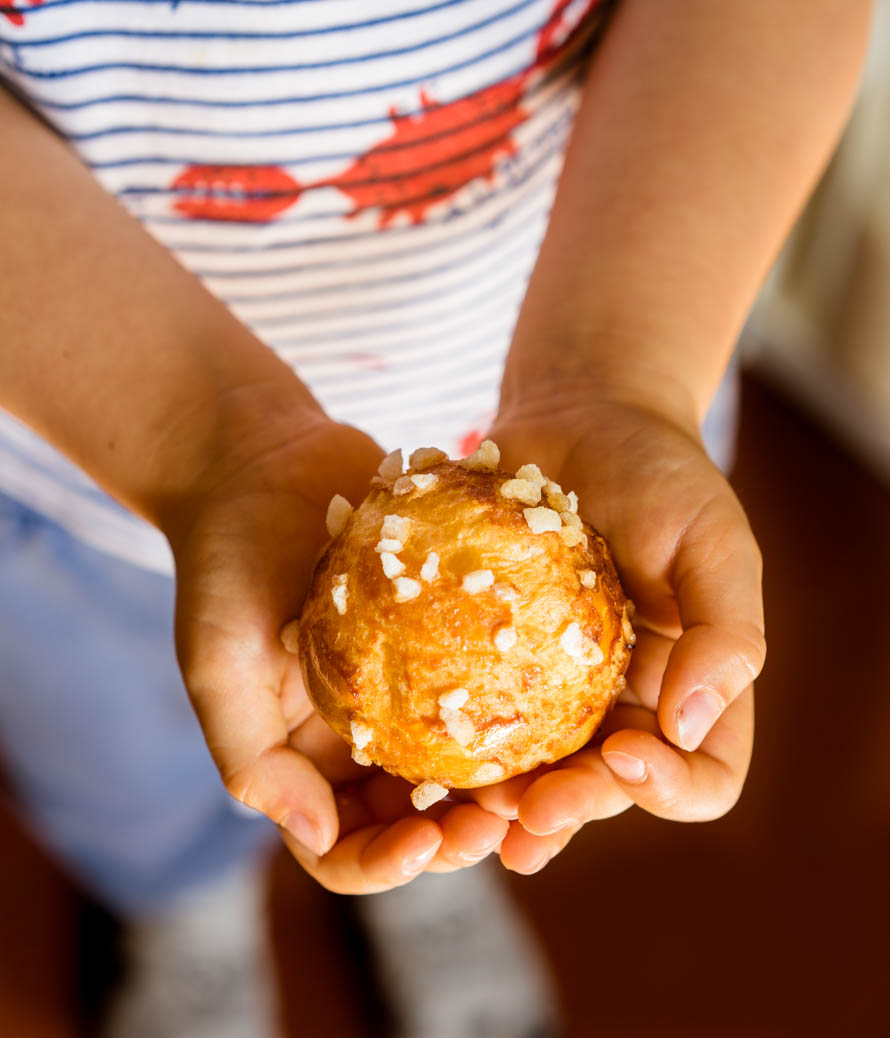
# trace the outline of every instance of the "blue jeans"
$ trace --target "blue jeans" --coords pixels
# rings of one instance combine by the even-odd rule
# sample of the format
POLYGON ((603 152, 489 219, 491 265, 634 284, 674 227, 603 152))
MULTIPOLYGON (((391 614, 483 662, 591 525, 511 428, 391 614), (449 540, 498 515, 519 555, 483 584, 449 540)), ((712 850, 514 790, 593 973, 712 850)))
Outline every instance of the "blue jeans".
POLYGON ((92 894, 123 915, 151 913, 179 892, 257 854, 274 836, 274 827, 259 816, 247 817, 224 790, 190 706, 175 661, 173 645, 173 580, 131 566, 85 546, 56 524, 0 494, 0 763, 15 797, 35 832, 92 894))

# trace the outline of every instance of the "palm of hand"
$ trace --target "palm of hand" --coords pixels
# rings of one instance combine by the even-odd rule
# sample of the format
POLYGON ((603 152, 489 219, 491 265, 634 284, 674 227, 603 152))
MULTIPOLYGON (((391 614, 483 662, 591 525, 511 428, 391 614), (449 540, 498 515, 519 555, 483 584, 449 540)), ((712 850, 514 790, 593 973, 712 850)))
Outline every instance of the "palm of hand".
POLYGON ((279 635, 284 623, 298 614, 324 535, 325 510, 330 497, 339 491, 355 502, 362 499, 383 452, 361 432, 324 420, 309 431, 263 447, 214 476, 170 536, 177 564, 177 649, 184 678, 210 750, 231 795, 274 819, 295 856, 324 885, 338 892, 369 893, 403 883, 427 867, 442 870, 464 866, 488 854, 504 838, 508 823, 473 803, 441 804, 421 818, 409 803, 410 785, 374 769, 363 769, 351 761, 347 747, 315 712, 304 688, 298 660, 284 650, 279 635))
POLYGON ((626 590, 637 606, 634 624, 638 639, 625 691, 592 744, 563 761, 477 793, 477 802, 513 822, 501 849, 502 860, 517 871, 534 872, 562 848, 584 822, 618 813, 634 803, 659 816, 680 820, 714 819, 731 807, 740 792, 750 758, 753 729, 752 681, 763 662, 763 645, 759 553, 738 500, 693 436, 650 412, 614 405, 593 411, 501 420, 492 431, 508 469, 533 460, 556 481, 579 494, 581 514, 609 540, 626 590), (695 717, 716 722, 706 735, 691 727, 695 717), (697 707, 680 707, 698 689, 697 707))

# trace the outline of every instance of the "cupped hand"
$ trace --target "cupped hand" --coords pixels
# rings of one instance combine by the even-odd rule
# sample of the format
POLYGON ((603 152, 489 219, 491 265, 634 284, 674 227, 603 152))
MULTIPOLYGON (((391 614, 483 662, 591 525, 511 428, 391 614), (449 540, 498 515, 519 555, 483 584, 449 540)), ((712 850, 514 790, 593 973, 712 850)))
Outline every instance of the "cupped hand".
POLYGON ((587 747, 560 762, 476 792, 473 800, 511 823, 499 853, 506 867, 529 874, 543 867, 585 822, 612 816, 635 804, 662 818, 685 821, 714 820, 737 801, 749 765, 753 735, 753 683, 765 657, 760 554, 743 511, 729 484, 706 456, 696 431, 649 409, 604 401, 570 403, 554 397, 501 414, 490 434, 501 449, 504 467, 513 470, 524 462, 537 462, 545 474, 579 495, 581 513, 610 543, 625 590, 636 606, 637 643, 627 677, 629 683, 599 733, 587 747))
POLYGON ((404 883, 426 868, 440 870, 466 866, 490 853, 504 839, 509 823, 473 803, 442 803, 422 816, 410 805, 408 783, 354 763, 344 742, 316 714, 304 688, 298 659, 284 650, 279 635, 284 624, 298 614, 326 534, 324 521, 328 501, 337 492, 356 504, 364 497, 383 451, 356 429, 313 416, 276 435, 245 436, 246 447, 208 467, 194 493, 170 511, 164 525, 176 560, 177 587, 176 641, 181 670, 209 748, 230 795, 274 820, 295 857, 324 886, 341 893, 376 892, 404 883))

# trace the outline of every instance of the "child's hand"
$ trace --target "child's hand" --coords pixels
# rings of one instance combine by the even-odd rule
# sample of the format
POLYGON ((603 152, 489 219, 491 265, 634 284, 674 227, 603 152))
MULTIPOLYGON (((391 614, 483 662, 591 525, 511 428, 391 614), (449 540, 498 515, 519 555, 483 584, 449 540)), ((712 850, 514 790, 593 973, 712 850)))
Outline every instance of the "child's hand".
POLYGON ((410 805, 408 783, 352 762, 346 744, 316 715, 304 690, 297 658, 284 650, 279 637, 282 626, 299 612, 325 533, 324 518, 329 499, 336 491, 359 503, 383 452, 359 431, 315 416, 300 429, 244 452, 215 462, 187 504, 177 506, 164 524, 178 565, 177 647, 184 678, 211 751, 230 795, 274 819, 297 860, 323 885, 338 892, 362 893, 382 890, 408 881, 425 868, 444 869, 466 866, 497 848, 509 824, 472 803, 442 804, 421 816, 410 805))
POLYGON ((741 507, 727 482, 706 456, 697 437, 650 410, 603 402, 574 405, 550 398, 521 413, 502 414, 489 435, 499 444, 507 469, 533 460, 552 478, 579 494, 581 512, 610 542, 626 592, 636 605, 637 642, 624 692, 594 743, 563 761, 476 793, 477 802, 513 822, 499 854, 506 866, 520 872, 538 871, 585 822, 618 814, 634 802, 659 817, 686 821, 714 819, 730 809, 739 795, 750 760, 753 731, 753 680, 762 668, 764 653, 760 554, 741 507))

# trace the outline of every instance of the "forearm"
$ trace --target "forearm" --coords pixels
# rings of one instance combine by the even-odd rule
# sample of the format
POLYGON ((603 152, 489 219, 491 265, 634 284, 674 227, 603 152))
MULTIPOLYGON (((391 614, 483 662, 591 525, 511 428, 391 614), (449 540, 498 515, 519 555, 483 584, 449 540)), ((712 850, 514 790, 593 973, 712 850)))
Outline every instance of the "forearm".
POLYGON ((705 0, 623 0, 591 68, 547 233, 521 314, 505 376, 502 408, 528 396, 530 387, 597 385, 621 399, 665 409, 689 422, 701 419, 763 277, 838 138, 853 98, 865 47, 871 4, 862 0, 757 0, 728 4, 705 0))
POLYGON ((0 404, 54 443, 122 502, 157 523, 206 467, 211 457, 246 446, 229 440, 251 428, 271 438, 267 449, 273 449, 276 424, 284 429, 321 413, 308 391, 286 367, 104 191, 61 141, 0 89, 0 182, 4 185, 0 229, 0 404))

